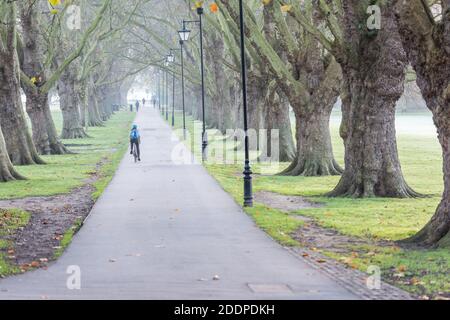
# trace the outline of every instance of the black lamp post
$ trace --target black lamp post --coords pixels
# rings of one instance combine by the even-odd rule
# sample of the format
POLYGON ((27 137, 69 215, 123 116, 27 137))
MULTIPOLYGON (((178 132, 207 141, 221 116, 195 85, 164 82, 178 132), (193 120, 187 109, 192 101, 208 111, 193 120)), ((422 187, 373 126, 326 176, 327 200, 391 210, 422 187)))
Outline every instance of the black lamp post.
POLYGON ((239 0, 240 20, 240 30, 241 52, 241 68, 242 80, 243 102, 244 121, 245 143, 245 154, 244 179, 244 207, 253 207, 252 181, 252 174, 249 157, 249 146, 248 127, 247 104, 247 97, 246 84, 247 80, 246 71, 245 36, 245 29, 243 4, 243 0, 239 0))
POLYGON ((161 69, 162 76, 161 87, 162 96, 161 97, 162 102, 161 105, 161 115, 164 116, 165 97, 165 73, 163 69, 161 69))
POLYGON ((165 69, 166 77, 166 106, 165 113, 166 121, 168 121, 169 117, 169 110, 168 112, 169 104, 169 72, 168 70, 169 62, 167 57, 165 63, 166 71, 165 69))
POLYGON ((200 31, 200 44, 201 66, 201 83, 202 91, 201 89, 202 99, 202 119, 203 123, 202 132, 202 159, 203 161, 207 160, 207 152, 208 140, 206 128, 205 107, 205 89, 204 70, 204 66, 203 43, 203 24, 202 17, 204 13, 204 9, 201 6, 197 8, 197 13, 199 16, 199 21, 189 21, 183 20, 183 30, 179 31, 180 39, 183 41, 188 41, 190 33, 190 30, 186 30, 186 23, 198 23, 200 31))
POLYGON ((161 70, 158 70, 158 109, 161 110, 161 70))
POLYGON ((181 60, 181 71, 182 93, 182 98, 183 120, 183 137, 185 141, 186 139, 186 119, 185 98, 185 91, 184 70, 184 42, 188 40, 189 38, 190 31, 186 30, 184 23, 183 25, 183 29, 178 32, 179 34, 180 39, 179 44, 180 42, 181 60))
MULTIPOLYGON (((172 127, 176 126, 175 125, 175 73, 173 70, 172 75, 172 127)), ((175 56, 173 52, 174 51, 178 50, 176 49, 170 49, 170 53, 168 57, 168 62, 171 63, 175 63, 175 56)))

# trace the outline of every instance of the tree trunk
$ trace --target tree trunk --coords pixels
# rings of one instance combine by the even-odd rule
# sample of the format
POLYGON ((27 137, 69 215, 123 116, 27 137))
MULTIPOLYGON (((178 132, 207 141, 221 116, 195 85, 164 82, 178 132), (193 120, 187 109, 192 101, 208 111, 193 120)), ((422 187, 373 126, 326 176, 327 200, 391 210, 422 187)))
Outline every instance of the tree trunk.
POLYGON ((80 112, 81 124, 84 129, 86 127, 87 119, 86 115, 88 111, 88 89, 86 83, 86 82, 82 83, 81 82, 78 92, 78 96, 80 112))
POLYGON ((101 112, 101 117, 103 121, 105 121, 109 120, 113 113, 113 108, 112 106, 117 103, 116 97, 118 96, 117 91, 118 93, 119 88, 118 88, 107 87, 102 89, 102 97, 100 110, 101 112))
POLYGON ((345 56, 338 56, 343 71, 344 79, 341 134, 345 144, 345 171, 337 187, 328 195, 333 196, 368 197, 397 197, 402 198, 419 196, 407 184, 403 176, 398 156, 395 127, 395 107, 404 90, 405 72, 407 61, 393 14, 392 5, 386 5, 382 7, 382 14, 383 26, 376 35, 367 34, 355 26, 360 21, 365 21, 365 14, 358 18, 360 2, 353 0, 346 2, 344 25, 345 29, 346 42, 350 46, 345 56))
POLYGON ((81 118, 79 106, 78 93, 77 95, 75 80, 70 76, 64 75, 59 82, 58 87, 58 91, 60 98, 60 107, 62 112, 63 118, 63 127, 61 137, 63 139, 76 139, 83 138, 87 137, 81 122, 81 118))
POLYGON ((25 89, 27 97, 26 109, 32 125, 33 140, 37 150, 40 154, 47 155, 60 155, 70 153, 58 138, 57 131, 52 118, 50 109, 49 107, 48 94, 36 93, 30 92, 31 90, 25 89))
POLYGON ((267 131, 267 137, 263 143, 263 151, 260 160, 264 161, 264 157, 266 156, 273 159, 273 153, 272 144, 277 142, 279 154, 277 159, 281 162, 290 162, 294 160, 296 155, 296 150, 293 137, 289 108, 290 108, 289 104, 286 98, 280 98, 280 93, 277 93, 277 90, 272 90, 272 92, 267 96, 263 118, 264 122, 264 127, 267 131), (275 131, 277 131, 278 139, 274 139, 275 131))
POLYGON ((44 164, 44 162, 39 156, 34 145, 25 119, 25 115, 23 110, 20 92, 19 65, 16 52, 14 48, 13 52, 0 53, 0 126, 4 134, 8 154, 12 163, 16 165, 21 165, 44 164))
POLYGON ((104 126, 100 113, 97 97, 97 93, 95 89, 96 88, 92 88, 90 92, 89 98, 88 109, 88 123, 90 127, 104 126))
POLYGON ((405 50, 417 75, 417 83, 427 104, 428 108, 432 111, 434 122, 437 128, 443 153, 444 190, 441 202, 435 214, 427 225, 417 234, 406 241, 428 246, 450 247, 450 34, 450 1, 446 0, 441 21, 431 21, 429 16, 424 9, 423 2, 419 0, 411 0, 399 3, 397 19, 399 23, 399 28, 405 50))
POLYGON ((343 171, 334 158, 329 123, 332 110, 339 96, 342 76, 341 70, 339 64, 332 58, 328 60, 320 57, 317 47, 310 49, 315 53, 308 56, 304 63, 307 71, 302 77, 306 77, 302 81, 306 83, 310 94, 309 103, 305 105, 300 98, 292 93, 289 93, 290 101, 296 117, 296 133, 297 149, 295 158, 292 164, 280 175, 299 176, 317 176, 340 175, 343 171))
POLYGON ((436 245, 442 247, 450 247, 450 93, 447 98, 446 110, 445 113, 433 117, 438 128, 439 138, 443 151, 444 191, 441 202, 436 212, 427 225, 418 233, 407 241, 417 243, 428 246, 436 245))
POLYGON ((281 175, 298 176, 317 176, 338 175, 342 174, 342 170, 334 158, 329 126, 331 108, 324 108, 320 106, 311 109, 311 113, 305 113, 299 112, 299 108, 294 108, 294 112, 296 117, 296 128, 297 150, 295 159, 292 163, 281 175))
POLYGON ((15 180, 21 180, 25 179, 25 178, 16 172, 10 160, 7 152, 6 147, 5 141, 0 126, 0 182, 5 182, 15 180))
POLYGON ((39 28, 39 3, 33 3, 23 2, 21 9, 21 22, 23 38, 23 61, 21 66, 24 73, 30 78, 38 78, 38 82, 36 87, 31 87, 22 81, 22 86, 27 98, 26 109, 32 125, 33 140, 38 153, 47 155, 52 154, 64 154, 68 152, 64 145, 58 139, 56 129, 51 114, 48 101, 48 92, 40 92, 39 86, 45 82, 45 75, 43 71, 43 64, 42 60, 45 55, 42 47, 43 41, 39 28))

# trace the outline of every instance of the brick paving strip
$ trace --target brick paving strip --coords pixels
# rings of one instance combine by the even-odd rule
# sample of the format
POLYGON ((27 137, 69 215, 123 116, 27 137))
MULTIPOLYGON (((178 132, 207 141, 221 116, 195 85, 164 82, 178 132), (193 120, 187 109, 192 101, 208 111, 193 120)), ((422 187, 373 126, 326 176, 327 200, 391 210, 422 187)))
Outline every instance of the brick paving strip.
POLYGON ((369 289, 367 282, 369 275, 359 270, 353 269, 345 266, 333 259, 327 257, 317 252, 308 249, 295 247, 285 247, 289 252, 309 265, 323 273, 348 290, 359 297, 364 300, 416 300, 413 296, 407 292, 389 284, 383 281, 381 281, 380 289, 369 289))

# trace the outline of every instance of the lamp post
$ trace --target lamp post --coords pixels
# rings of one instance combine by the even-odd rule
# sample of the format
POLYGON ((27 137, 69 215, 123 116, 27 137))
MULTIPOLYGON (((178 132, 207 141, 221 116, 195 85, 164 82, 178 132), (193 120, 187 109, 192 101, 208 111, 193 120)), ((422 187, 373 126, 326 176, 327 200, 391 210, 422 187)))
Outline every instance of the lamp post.
POLYGON ((166 75, 166 104, 165 115, 166 121, 168 121, 169 115, 168 109, 169 105, 169 73, 168 69, 169 63, 168 57, 166 57, 165 65, 166 69, 165 71, 166 75))
POLYGON ((183 20, 183 30, 179 31, 180 39, 183 41, 188 41, 190 33, 190 30, 186 30, 186 24, 191 23, 198 23, 200 31, 200 44, 201 66, 201 79, 202 111, 202 120, 203 124, 202 129, 202 159, 203 161, 207 160, 207 154, 208 140, 206 128, 205 107, 205 90, 204 67, 203 40, 203 22, 202 17, 204 13, 204 10, 202 6, 198 6, 197 9, 197 13, 200 19, 196 21, 191 21, 183 20))
MULTIPOLYGON (((172 117, 171 121, 172 123, 172 127, 176 126, 175 125, 175 73, 176 72, 172 71, 172 117)), ((173 53, 174 49, 170 49, 170 53, 167 58, 168 63, 174 63, 175 61, 175 57, 173 53)))
POLYGON ((185 96, 185 92, 184 73, 184 41, 180 39, 181 62, 181 72, 182 92, 182 100, 183 120, 183 139, 186 140, 186 125, 185 96))
POLYGON ((243 0, 239 0, 240 22, 241 60, 242 89, 243 93, 243 112, 245 138, 245 152, 244 179, 244 207, 253 207, 252 181, 252 174, 249 157, 249 146, 248 127, 247 104, 247 96, 246 85, 247 81, 246 70, 245 38, 245 29, 243 4, 243 0))
POLYGON ((161 71, 159 68, 158 73, 158 109, 161 110, 161 71))
POLYGON ((180 42, 181 60, 181 71, 182 93, 182 98, 183 120, 183 137, 185 141, 186 139, 186 118, 185 97, 185 91, 184 70, 184 42, 188 40, 189 38, 190 31, 186 30, 185 24, 183 24, 183 29, 178 32, 179 34, 180 39, 179 44, 180 42))
POLYGON ((165 73, 163 69, 161 69, 162 78, 161 85, 161 101, 162 99, 161 108, 161 115, 164 116, 165 97, 165 73))

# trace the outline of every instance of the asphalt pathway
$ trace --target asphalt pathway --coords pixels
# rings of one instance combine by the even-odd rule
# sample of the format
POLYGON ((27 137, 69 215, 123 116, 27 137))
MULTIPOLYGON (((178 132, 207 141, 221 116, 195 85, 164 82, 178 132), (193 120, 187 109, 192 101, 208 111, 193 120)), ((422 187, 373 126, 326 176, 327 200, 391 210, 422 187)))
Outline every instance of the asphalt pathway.
POLYGON ((141 129, 142 139, 142 163, 135 164, 130 154, 125 156, 113 180, 96 204, 84 225, 62 257, 46 270, 39 270, 0 280, 0 299, 220 299, 357 299, 357 297, 320 272, 304 263, 266 235, 254 223, 208 173, 201 165, 177 165, 172 159, 172 150, 181 143, 174 138, 170 128, 154 109, 143 109, 136 120, 141 129))

